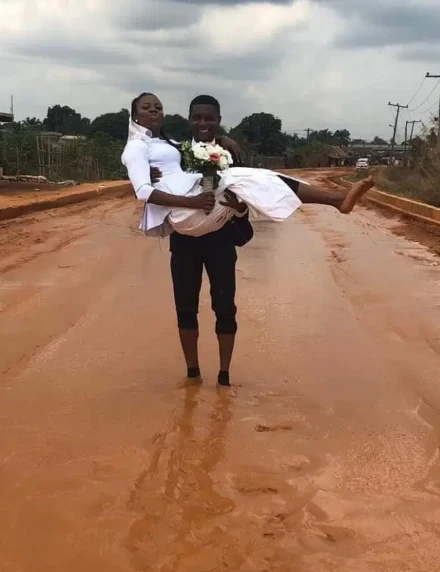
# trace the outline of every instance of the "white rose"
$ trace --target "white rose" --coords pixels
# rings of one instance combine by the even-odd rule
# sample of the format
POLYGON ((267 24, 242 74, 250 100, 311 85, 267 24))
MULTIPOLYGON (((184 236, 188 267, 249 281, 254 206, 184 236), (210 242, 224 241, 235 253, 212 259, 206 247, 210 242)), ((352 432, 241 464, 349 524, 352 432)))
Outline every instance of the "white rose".
POLYGON ((229 167, 229 163, 227 159, 224 155, 222 155, 219 162, 219 168, 222 170, 226 169, 229 167))
POLYGON ((227 162, 228 165, 232 165, 233 163, 233 161, 232 156, 230 152, 226 150, 224 150, 222 154, 227 162))
POLYGON ((209 154, 207 149, 205 145, 199 144, 197 144, 193 146, 193 153, 195 157, 196 158, 200 160, 209 160, 209 154))

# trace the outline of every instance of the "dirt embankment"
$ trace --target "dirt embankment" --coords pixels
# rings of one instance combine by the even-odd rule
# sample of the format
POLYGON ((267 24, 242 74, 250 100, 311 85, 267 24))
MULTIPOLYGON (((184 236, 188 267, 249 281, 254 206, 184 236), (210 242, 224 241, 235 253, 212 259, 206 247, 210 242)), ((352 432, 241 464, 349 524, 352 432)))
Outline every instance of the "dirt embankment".
MULTIPOLYGON (((390 228, 394 234, 405 237, 412 241, 417 242, 429 248, 434 253, 440 255, 440 226, 414 219, 412 216, 394 212, 385 206, 380 206, 367 201, 363 201, 363 206, 378 213, 387 219, 395 223, 390 228)), ((341 169, 328 169, 300 170, 286 171, 286 173, 303 177, 318 186, 333 189, 350 188, 350 183, 341 179, 354 173, 354 169, 339 168, 341 169)))
POLYGON ((128 195, 133 192, 131 185, 128 181, 104 181, 97 183, 89 183, 67 187, 46 183, 24 182, 14 182, 0 181, 0 220, 8 220, 34 212, 65 206, 98 197, 107 198, 128 195))

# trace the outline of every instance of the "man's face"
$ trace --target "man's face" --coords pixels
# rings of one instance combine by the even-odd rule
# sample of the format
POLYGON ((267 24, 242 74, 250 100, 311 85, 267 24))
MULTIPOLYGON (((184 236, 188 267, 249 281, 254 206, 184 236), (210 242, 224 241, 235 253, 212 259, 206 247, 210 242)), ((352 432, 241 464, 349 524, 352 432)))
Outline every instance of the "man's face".
POLYGON ((196 141, 206 142, 211 143, 215 138, 222 118, 219 116, 215 107, 211 105, 203 104, 193 106, 189 117, 189 121, 193 136, 196 141))

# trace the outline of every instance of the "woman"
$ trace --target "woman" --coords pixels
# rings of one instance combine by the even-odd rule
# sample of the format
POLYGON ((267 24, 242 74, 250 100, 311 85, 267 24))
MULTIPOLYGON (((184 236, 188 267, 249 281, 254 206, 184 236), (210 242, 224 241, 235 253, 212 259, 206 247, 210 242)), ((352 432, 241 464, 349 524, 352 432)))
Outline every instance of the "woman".
MULTIPOLYGON (((187 375, 191 378, 200 377, 198 353, 198 308, 203 269, 205 268, 210 279, 212 307, 216 315, 216 332, 219 344, 220 366, 217 382, 221 385, 229 385, 229 369, 237 330, 235 298, 235 266, 237 257, 231 229, 230 217, 247 217, 247 207, 233 196, 219 206, 213 193, 202 193, 200 186, 201 174, 183 172, 181 165, 181 156, 176 143, 168 139, 162 130, 164 112, 160 101, 154 94, 144 93, 132 101, 129 137, 122 158, 137 196, 145 205, 141 228, 150 236, 170 236, 171 266, 175 301, 180 338, 187 366, 187 375), (218 219, 211 219, 211 226, 207 232, 198 236, 174 231, 169 219, 171 214, 187 209, 190 217, 196 212, 202 221, 221 207, 228 214, 218 223, 218 219), (150 168, 158 168, 162 174, 161 180, 153 185, 150 176, 150 168)), ((260 170, 238 168, 236 177, 232 167, 224 176, 233 185, 237 195, 244 189, 253 203, 253 208, 268 216, 281 209, 279 220, 286 218, 300 206, 302 202, 331 205, 343 212, 350 212, 361 195, 373 185, 356 186, 348 195, 313 188, 304 183, 266 170, 263 179, 270 187, 261 188, 260 170), (251 179, 259 189, 254 193, 248 183, 251 179), (290 188, 298 188, 297 195, 290 188)))

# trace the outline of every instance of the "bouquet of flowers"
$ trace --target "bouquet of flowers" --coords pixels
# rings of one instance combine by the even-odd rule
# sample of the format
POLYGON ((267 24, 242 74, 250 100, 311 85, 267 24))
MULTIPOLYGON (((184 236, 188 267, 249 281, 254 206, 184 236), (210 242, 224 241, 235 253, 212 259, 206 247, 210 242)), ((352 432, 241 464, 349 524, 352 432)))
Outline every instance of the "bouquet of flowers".
POLYGON ((232 157, 230 153, 219 145, 199 142, 192 145, 192 142, 187 142, 182 145, 181 150, 185 166, 188 171, 202 174, 203 178, 201 183, 204 191, 213 191, 217 188, 219 180, 217 173, 218 171, 228 169, 233 163, 232 157))

